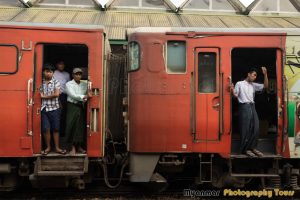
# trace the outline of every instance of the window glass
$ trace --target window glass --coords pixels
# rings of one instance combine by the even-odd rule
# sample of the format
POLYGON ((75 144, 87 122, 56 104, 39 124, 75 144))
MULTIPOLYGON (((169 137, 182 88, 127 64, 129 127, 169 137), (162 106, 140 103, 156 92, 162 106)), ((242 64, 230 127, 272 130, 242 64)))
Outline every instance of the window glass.
POLYGON ((72 5, 92 5, 90 6, 94 5, 93 0, 69 0, 69 4, 72 5))
POLYGON ((139 68, 140 56, 140 48, 138 43, 136 42, 130 42, 129 45, 129 69, 130 71, 137 70, 139 68))
POLYGON ((293 6, 291 2, 287 1, 280 1, 280 11, 285 12, 298 12, 298 10, 293 6))
POLYGON ((189 1, 184 8, 185 9, 201 9, 208 10, 209 8, 209 0, 191 0, 193 1, 189 1))
POLYGON ((165 8, 164 4, 162 0, 142 0, 142 7, 146 7, 161 8, 165 8))
POLYGON ((210 52, 202 52, 198 54, 198 92, 203 93, 212 93, 216 92, 216 53, 210 52))
POLYGON ((167 72, 170 73, 182 73, 186 72, 186 43, 183 41, 168 41, 167 46, 167 72))
POLYGON ((42 3, 47 4, 65 4, 65 0, 43 0, 39 1, 39 3, 44 4, 42 3))
POLYGON ((115 7, 121 6, 128 7, 139 7, 139 0, 115 0, 114 2, 113 0, 112 6, 115 7))
POLYGON ((17 62, 18 56, 18 50, 16 46, 8 45, 0 45, 0 73, 3 74, 11 74, 17 72, 18 66, 17 62))
POLYGON ((277 0, 276 2, 273 0, 265 0, 261 1, 255 9, 255 11, 277 11, 277 0))
POLYGON ((230 10, 235 11, 235 10, 227 0, 226 1, 222 0, 216 0, 212 1, 212 9, 215 10, 230 10))
POLYGON ((0 5, 9 6, 20 6, 21 5, 19 1, 17 0, 0 0, 0 5))

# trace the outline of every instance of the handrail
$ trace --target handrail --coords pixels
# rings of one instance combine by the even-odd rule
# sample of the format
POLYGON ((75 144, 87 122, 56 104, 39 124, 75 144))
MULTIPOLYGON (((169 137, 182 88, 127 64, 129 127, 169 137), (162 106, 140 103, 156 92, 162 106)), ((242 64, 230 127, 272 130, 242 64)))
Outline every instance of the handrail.
POLYGON ((196 115, 195 117, 196 113, 195 96, 195 83, 194 72, 191 72, 191 88, 190 86, 191 92, 190 90, 191 94, 191 123, 190 121, 191 125, 191 134, 195 135, 196 133, 196 115))
POLYGON ((33 79, 32 78, 28 80, 27 85, 27 118, 26 122, 27 128, 27 134, 30 136, 32 136, 32 128, 31 130, 32 124, 31 117, 33 101, 32 98, 32 88, 31 86, 33 82, 33 79))

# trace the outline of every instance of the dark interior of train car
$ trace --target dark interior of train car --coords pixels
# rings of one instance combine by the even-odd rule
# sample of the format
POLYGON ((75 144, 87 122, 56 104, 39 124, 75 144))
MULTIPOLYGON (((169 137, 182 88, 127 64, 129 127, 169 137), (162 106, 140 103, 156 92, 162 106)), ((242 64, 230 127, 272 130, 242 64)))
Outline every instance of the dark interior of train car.
MULTIPOLYGON (((70 80, 72 80, 72 72, 74 68, 81 68, 83 72, 82 77, 83 82, 88 80, 88 47, 84 45, 72 44, 64 45, 66 44, 45 44, 43 50, 43 63, 50 63, 54 65, 55 66, 57 62, 62 61, 63 61, 65 65, 65 69, 64 71, 68 72, 70 76, 70 80)), ((60 141, 62 148, 66 149, 67 145, 64 139, 65 135, 65 119, 63 119, 65 115, 66 110, 63 109, 64 114, 62 113, 61 125, 60 136, 60 141)), ((44 141, 42 138, 43 144, 43 146, 45 146, 44 141)), ((83 147, 86 148, 86 146, 83 147)))
MULTIPOLYGON (((243 80, 246 78, 248 70, 254 66, 258 72, 256 82, 259 83, 263 83, 264 79, 261 68, 261 66, 265 66, 267 69, 269 81, 269 88, 260 92, 256 92, 255 97, 255 106, 259 119, 260 132, 259 135, 258 148, 263 152, 270 154, 274 154, 276 150, 277 127, 277 97, 276 76, 277 78, 276 69, 276 49, 262 48, 237 48, 232 50, 232 81, 234 85, 239 81, 243 80)), ((239 127, 238 100, 232 97, 232 153, 237 153, 239 150, 240 140, 239 127)))

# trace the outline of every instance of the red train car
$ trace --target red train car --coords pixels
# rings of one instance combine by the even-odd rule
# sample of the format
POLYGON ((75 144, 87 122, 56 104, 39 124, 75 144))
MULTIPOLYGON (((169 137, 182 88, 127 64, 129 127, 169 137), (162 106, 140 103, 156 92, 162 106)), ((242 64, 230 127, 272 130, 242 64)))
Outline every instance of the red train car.
MULTIPOLYGON (((287 133, 286 99, 283 67, 287 38, 291 35, 299 35, 295 30, 257 29, 218 29, 208 28, 204 29, 190 28, 138 28, 128 32, 129 47, 128 106, 128 131, 130 159, 130 181, 135 182, 148 182, 152 181, 167 182, 166 177, 174 177, 180 173, 185 173, 189 177, 195 177, 197 183, 209 182, 218 187, 222 187, 226 184, 242 186, 246 183, 247 178, 261 177, 264 183, 278 187, 282 176, 289 177, 284 180, 297 180, 299 173, 299 159, 290 160, 287 133), (238 127, 237 100, 232 98, 229 89, 230 84, 244 79, 250 66, 266 66, 272 86, 265 92, 256 95, 256 107, 260 121, 260 133, 258 147, 265 155, 260 158, 252 158, 238 154, 240 138, 238 127), (292 172, 287 175, 283 169, 287 168, 292 172)), ((263 83, 263 77, 259 74, 257 81, 263 83)), ((297 183, 292 186, 297 189, 297 183)))
MULTIPOLYGON (((72 177, 77 176, 76 184, 80 187, 84 186, 81 177, 88 172, 89 159, 102 157, 104 153, 103 138, 103 131, 105 128, 105 80, 105 75, 106 71, 104 59, 107 53, 106 39, 103 27, 99 26, 91 26, 48 24, 6 23, 1 23, 0 28, 0 49, 1 53, 0 58, 0 94, 1 98, 0 103, 0 127, 1 131, 0 136, 0 156, 1 190, 12 189, 18 183, 18 179, 23 176, 29 176, 32 181, 39 181, 44 179, 49 183, 48 176, 64 177, 72 177), (50 154, 46 157, 41 157, 40 154, 43 145, 41 133, 41 117, 40 113, 41 101, 39 90, 42 80, 42 68, 44 63, 50 63, 54 64, 58 59, 62 59, 66 64, 66 71, 71 72, 74 67, 80 67, 84 71, 83 78, 88 84, 93 94, 87 106, 86 139, 87 153, 74 156, 63 156, 56 154, 50 154)), ((63 141, 63 135, 61 135, 61 141, 63 141)))

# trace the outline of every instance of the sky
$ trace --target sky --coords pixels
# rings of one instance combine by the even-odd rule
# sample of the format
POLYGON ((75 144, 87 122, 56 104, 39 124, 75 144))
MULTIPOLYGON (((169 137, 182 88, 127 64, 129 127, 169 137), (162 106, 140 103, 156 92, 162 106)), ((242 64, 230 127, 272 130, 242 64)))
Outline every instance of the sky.
POLYGON ((252 0, 240 0, 246 7, 252 3, 254 1, 252 0))

